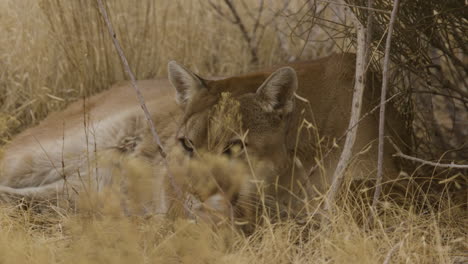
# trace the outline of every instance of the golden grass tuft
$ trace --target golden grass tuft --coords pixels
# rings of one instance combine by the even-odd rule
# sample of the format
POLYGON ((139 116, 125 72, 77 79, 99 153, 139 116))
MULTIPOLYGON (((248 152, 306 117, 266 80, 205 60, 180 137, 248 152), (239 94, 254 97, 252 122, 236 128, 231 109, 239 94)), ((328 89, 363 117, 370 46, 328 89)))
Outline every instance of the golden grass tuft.
POLYGON ((216 229, 204 224, 182 219, 172 221, 159 216, 145 217, 128 217, 121 214, 118 208, 120 197, 111 195, 101 198, 103 207, 93 214, 66 212, 51 210, 47 213, 39 214, 33 211, 3 206, 0 210, 0 255, 3 262, 8 263, 208 263, 311 263, 382 263, 392 250, 391 263, 452 263, 456 260, 462 260, 467 244, 465 234, 466 222, 465 207, 453 204, 448 205, 448 197, 440 197, 443 210, 435 211, 404 208, 385 196, 382 203, 382 214, 375 218, 373 228, 365 228, 359 219, 366 218, 365 204, 361 195, 357 191, 344 193, 327 225, 319 225, 318 220, 313 218, 307 219, 306 224, 297 224, 294 219, 273 223, 267 221, 252 234, 247 237, 227 227, 216 229))
POLYGON ((316 219, 310 218, 306 224, 297 224, 294 219, 277 223, 266 222, 253 233, 247 237, 227 227, 216 229, 204 224, 182 219, 171 221, 158 216, 146 217, 128 217, 118 213, 112 204, 118 204, 118 196, 110 196, 104 199, 104 206, 110 206, 110 210, 102 210, 97 214, 83 214, 63 213, 52 210, 46 214, 38 214, 30 210, 4 207, 0 209, 0 255, 3 262, 10 263, 202 263, 382 263, 392 250, 391 263, 453 263, 457 260, 462 260, 467 244, 464 230, 467 220, 459 221, 465 214, 465 208, 452 205, 449 211, 429 212, 420 212, 414 208, 410 209, 403 208, 388 200, 383 202, 383 213, 375 219, 375 226, 365 229, 355 216, 356 211, 364 211, 356 201, 362 201, 358 194, 347 193, 342 199, 328 225, 319 225, 316 219))

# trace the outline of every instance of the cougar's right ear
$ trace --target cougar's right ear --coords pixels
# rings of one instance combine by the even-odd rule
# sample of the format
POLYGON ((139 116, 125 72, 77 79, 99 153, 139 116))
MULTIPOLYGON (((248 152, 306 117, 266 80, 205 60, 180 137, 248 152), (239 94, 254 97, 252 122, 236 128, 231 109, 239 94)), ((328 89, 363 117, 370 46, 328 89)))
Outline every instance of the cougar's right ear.
POLYGON ((283 113, 289 113, 293 110, 293 106, 294 94, 296 92, 298 85, 297 75, 295 70, 290 67, 284 67, 277 70, 268 77, 264 82, 258 89, 256 93, 257 97, 261 103, 263 109, 268 112, 275 111, 283 113))
POLYGON ((174 61, 170 61, 168 64, 168 76, 169 80, 172 85, 176 90, 176 100, 179 105, 185 105, 197 92, 205 87, 202 79, 183 66, 174 61))

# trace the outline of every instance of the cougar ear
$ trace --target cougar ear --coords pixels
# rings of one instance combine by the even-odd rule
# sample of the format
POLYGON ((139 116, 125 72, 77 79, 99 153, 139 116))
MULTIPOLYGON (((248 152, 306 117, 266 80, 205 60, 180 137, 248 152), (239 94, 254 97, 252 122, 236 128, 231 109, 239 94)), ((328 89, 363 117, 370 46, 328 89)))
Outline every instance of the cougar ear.
POLYGON ((202 79, 183 66, 174 61, 170 61, 168 64, 168 76, 169 80, 172 85, 176 90, 176 99, 177 103, 181 105, 185 105, 194 95, 196 93, 203 88, 204 88, 204 84, 202 79))
POLYGON ((264 82, 258 89, 256 93, 259 100, 262 104, 263 110, 270 112, 274 111, 278 111, 282 113, 290 113, 293 109, 293 104, 294 94, 297 89, 298 84, 297 77, 296 73, 294 69, 290 67, 284 67, 277 70, 268 77, 264 82))

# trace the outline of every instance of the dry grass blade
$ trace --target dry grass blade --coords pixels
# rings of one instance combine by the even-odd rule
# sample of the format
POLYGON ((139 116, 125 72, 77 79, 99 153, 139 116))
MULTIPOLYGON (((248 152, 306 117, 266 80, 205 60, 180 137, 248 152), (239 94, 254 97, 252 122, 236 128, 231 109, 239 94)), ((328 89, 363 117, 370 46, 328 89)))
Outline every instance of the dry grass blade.
POLYGON ((426 160, 411 156, 403 153, 401 149, 391 140, 389 139, 390 143, 397 152, 392 156, 404 158, 405 159, 434 167, 445 168, 459 169, 463 170, 464 169, 468 169, 468 165, 460 164, 456 164, 453 162, 449 164, 445 163, 428 161, 426 160))

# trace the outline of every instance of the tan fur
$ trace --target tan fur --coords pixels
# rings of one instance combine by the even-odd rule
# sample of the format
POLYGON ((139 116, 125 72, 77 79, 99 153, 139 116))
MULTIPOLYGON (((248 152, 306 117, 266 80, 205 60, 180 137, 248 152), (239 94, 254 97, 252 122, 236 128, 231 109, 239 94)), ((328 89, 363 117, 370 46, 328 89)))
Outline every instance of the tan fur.
MULTIPOLYGON (((323 167, 306 180, 306 173, 325 152, 333 146, 333 140, 342 136, 347 128, 351 106, 355 59, 353 54, 339 54, 313 61, 293 63, 283 67, 217 80, 204 80, 175 62, 169 63, 169 80, 151 80, 139 82, 156 126, 164 144, 171 152, 170 158, 177 184, 197 202, 191 209, 201 218, 214 220, 211 216, 235 214, 236 219, 251 220, 257 204, 268 205, 272 201, 291 206, 291 197, 303 198, 323 191, 336 164, 340 151, 336 149, 322 161, 323 167), (213 161, 213 157, 222 157, 222 161, 213 161), (185 157, 180 160, 175 153, 185 157), (307 191, 301 189, 305 184, 307 191)), ((44 198, 58 192, 66 182, 82 193, 84 177, 96 189, 110 185, 116 172, 127 171, 126 162, 133 159, 149 164, 153 169, 151 176, 154 193, 152 211, 166 212, 169 200, 176 196, 170 189, 165 170, 129 83, 123 83, 86 101, 74 103, 62 112, 52 114, 39 125, 20 134, 7 146, 0 170, 0 184, 9 187, 1 187, 0 191, 11 196, 28 196, 44 198)), ((354 151, 358 156, 348 172, 356 177, 367 177, 374 174, 376 158, 377 121, 373 114, 361 121, 354 151)), ((372 87, 366 87, 363 114, 377 105, 379 94, 372 87)), ((388 153, 385 157, 386 176, 395 177, 398 171, 388 153)), ((404 131, 402 123, 396 122, 395 131, 404 131)), ((394 112, 390 109, 390 119, 397 119, 394 112)))
MULTIPOLYGON (((12 198, 24 197, 34 199, 55 199, 65 196, 73 200, 76 193, 86 193, 92 191, 97 191, 110 184, 117 171, 124 172, 129 168, 124 166, 136 159, 151 165, 159 165, 160 157, 147 129, 147 125, 134 93, 128 83, 115 84, 110 90, 83 101, 76 102, 63 111, 51 114, 37 126, 20 133, 5 149, 5 154, 0 167, 0 184, 14 189, 0 189, 2 191, 12 198)), ((167 80, 139 81, 139 86, 145 97, 163 141, 168 145, 172 140, 177 127, 177 116, 182 113, 173 99, 175 92, 167 80)), ((154 172, 155 195, 159 196, 164 174, 158 167, 154 172)))

